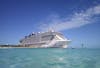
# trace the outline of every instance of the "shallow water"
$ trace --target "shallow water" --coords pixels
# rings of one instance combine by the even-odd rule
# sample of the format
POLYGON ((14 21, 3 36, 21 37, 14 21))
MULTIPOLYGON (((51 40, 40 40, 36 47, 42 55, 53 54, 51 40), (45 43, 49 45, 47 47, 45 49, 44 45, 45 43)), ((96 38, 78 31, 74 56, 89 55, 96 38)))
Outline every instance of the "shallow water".
POLYGON ((38 49, 32 48, 9 48, 7 49, 0 49, 0 68, 100 68, 100 49, 70 49, 54 48, 46 48, 48 49, 42 48, 44 49, 40 48, 36 48, 38 49))

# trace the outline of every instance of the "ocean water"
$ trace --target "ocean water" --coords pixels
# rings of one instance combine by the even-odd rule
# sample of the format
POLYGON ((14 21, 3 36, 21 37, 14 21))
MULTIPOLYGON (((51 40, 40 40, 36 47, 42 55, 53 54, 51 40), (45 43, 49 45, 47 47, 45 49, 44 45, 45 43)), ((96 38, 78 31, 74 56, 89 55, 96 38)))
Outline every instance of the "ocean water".
POLYGON ((46 48, 48 49, 42 48, 36 48, 38 49, 32 48, 7 48, 5 49, 1 48, 0 51, 0 68, 100 68, 100 49, 70 49, 54 48, 46 48))

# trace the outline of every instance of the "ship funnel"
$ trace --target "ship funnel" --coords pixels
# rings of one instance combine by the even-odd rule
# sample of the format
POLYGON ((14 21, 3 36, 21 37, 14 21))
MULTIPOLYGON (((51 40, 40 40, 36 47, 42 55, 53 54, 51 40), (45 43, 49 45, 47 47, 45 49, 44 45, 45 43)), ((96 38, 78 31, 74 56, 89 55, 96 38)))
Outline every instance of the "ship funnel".
POLYGON ((54 32, 54 30, 53 29, 49 29, 48 32, 54 32))

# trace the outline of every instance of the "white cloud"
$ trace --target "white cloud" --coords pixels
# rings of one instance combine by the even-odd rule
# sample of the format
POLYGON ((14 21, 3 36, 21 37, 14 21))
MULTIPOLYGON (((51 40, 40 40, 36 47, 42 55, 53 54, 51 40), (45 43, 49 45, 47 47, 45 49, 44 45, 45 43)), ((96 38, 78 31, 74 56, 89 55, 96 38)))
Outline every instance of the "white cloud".
POLYGON ((100 13, 100 5, 98 5, 93 7, 92 7, 88 9, 85 11, 83 11, 79 13, 75 13, 70 17, 69 18, 67 17, 63 19, 61 19, 59 15, 50 15, 46 21, 44 21, 42 22, 47 22, 47 25, 46 23, 42 25, 41 25, 40 29, 43 31, 47 31, 49 29, 54 29, 56 31, 61 31, 69 29, 76 28, 89 24, 93 23, 92 20, 93 22, 93 18, 91 18, 95 15, 99 15, 100 13))

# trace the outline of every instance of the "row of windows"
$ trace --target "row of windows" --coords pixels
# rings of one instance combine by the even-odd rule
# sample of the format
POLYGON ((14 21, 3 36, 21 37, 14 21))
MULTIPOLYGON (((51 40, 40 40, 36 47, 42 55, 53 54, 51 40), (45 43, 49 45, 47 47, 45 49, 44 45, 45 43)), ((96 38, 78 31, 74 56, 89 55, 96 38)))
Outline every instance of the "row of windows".
POLYGON ((54 35, 45 35, 47 36, 43 36, 41 39, 42 41, 51 40, 54 38, 54 35))

